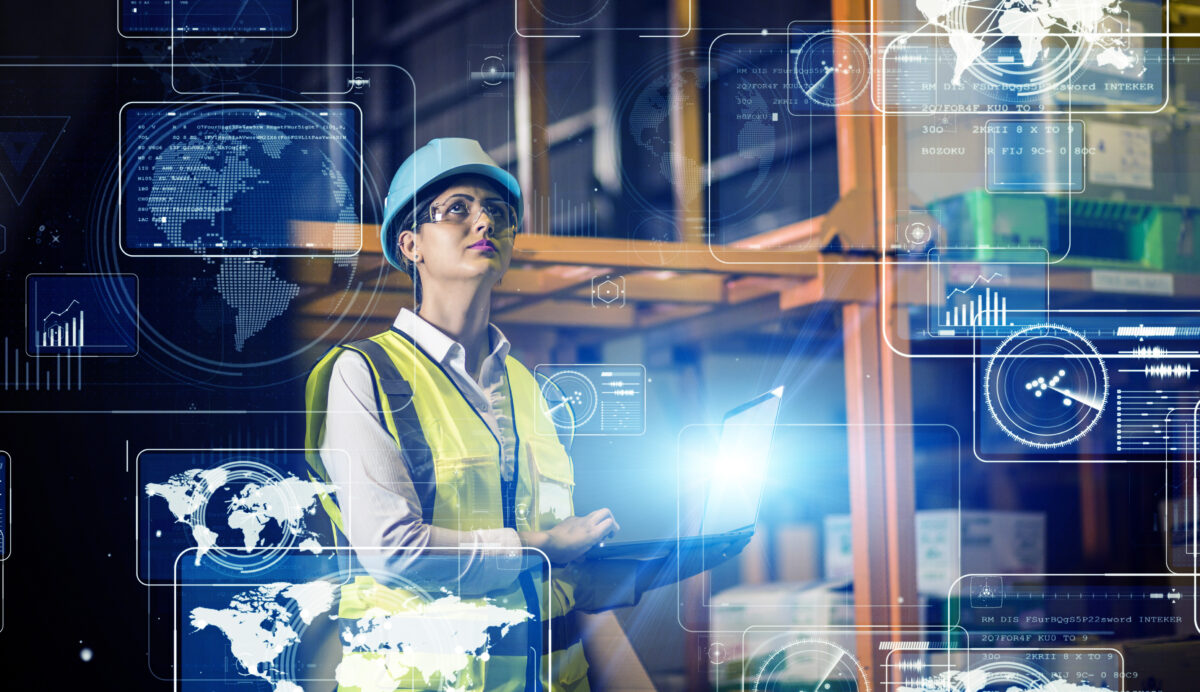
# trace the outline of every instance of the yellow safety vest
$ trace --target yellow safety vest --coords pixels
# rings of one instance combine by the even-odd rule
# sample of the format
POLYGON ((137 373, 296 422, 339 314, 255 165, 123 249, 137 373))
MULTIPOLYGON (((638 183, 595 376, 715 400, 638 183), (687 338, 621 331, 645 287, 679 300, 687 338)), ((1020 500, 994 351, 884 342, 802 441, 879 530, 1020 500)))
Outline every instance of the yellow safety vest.
MULTIPOLYGON (((373 375, 380 422, 401 449, 427 524, 462 531, 508 527, 521 531, 546 530, 572 514, 573 466, 562 444, 552 433, 547 404, 532 373, 511 356, 505 362, 517 440, 515 481, 504 482, 500 474, 500 443, 447 373, 407 335, 396 329, 333 349, 316 364, 307 381, 306 449, 315 475, 329 479, 318 452, 323 441, 329 382, 335 359, 346 350, 363 356, 373 375)), ((574 585, 557 572, 548 586, 526 571, 509 590, 486 594, 493 605, 524 609, 536 616, 529 626, 542 627, 542 642, 552 642, 538 662, 534 654, 500 646, 490 649, 487 656, 469 657, 469 664, 454 680, 455 689, 499 691, 542 689, 576 692, 588 690, 587 669, 575 613, 574 585)), ((388 587, 365 575, 341 587, 339 619, 360 619, 374 613, 402 613, 419 599, 410 591, 388 587)), ((446 680, 425 679, 412 668, 396 681, 396 690, 439 689, 446 680)), ((339 508, 327 495, 321 500, 335 526, 345 533, 339 508)), ((371 657, 383 654, 345 652, 342 665, 354 656, 371 657)), ((449 652, 404 652, 434 658, 449 652)))

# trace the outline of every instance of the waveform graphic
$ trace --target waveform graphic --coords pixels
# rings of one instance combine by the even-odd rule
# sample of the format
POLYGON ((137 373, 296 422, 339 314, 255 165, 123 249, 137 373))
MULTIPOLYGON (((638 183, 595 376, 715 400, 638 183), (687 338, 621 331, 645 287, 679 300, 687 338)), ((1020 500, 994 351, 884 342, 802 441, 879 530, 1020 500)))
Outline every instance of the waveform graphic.
POLYGON ((1154 364, 1147 364, 1141 369, 1123 369, 1119 372, 1140 373, 1148 377, 1177 378, 1187 378, 1196 370, 1191 367, 1190 363, 1186 364, 1179 364, 1158 363, 1154 364))
POLYGON ((1129 355, 1140 358, 1161 358, 1184 355, 1200 355, 1200 352, 1194 351, 1187 351, 1173 350, 1159 346, 1139 346, 1132 349, 1119 352, 1124 355, 1129 355))
POLYGON ((980 275, 965 289, 953 289, 947 296, 947 300, 951 299, 956 294, 966 294, 975 288, 981 282, 990 284, 994 280, 997 278, 1003 278, 1003 274, 995 272, 986 278, 980 275))
POLYGON ((905 672, 922 672, 926 667, 924 661, 917 659, 908 660, 902 659, 894 666, 905 672))

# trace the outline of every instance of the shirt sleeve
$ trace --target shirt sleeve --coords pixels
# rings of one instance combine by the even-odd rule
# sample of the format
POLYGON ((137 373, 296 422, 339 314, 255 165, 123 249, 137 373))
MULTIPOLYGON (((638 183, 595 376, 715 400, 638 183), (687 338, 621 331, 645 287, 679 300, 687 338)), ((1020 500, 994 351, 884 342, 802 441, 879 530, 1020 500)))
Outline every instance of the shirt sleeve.
POLYGON ((361 564, 376 577, 401 574, 437 583, 462 593, 482 593, 511 585, 517 575, 503 554, 522 547, 517 531, 509 528, 487 530, 459 531, 424 523, 418 496, 402 452, 379 419, 374 379, 364 358, 358 352, 346 351, 336 358, 329 384, 326 427, 320 452, 333 484, 337 486, 347 536, 361 564), (487 550, 483 548, 503 548, 508 550, 487 550))

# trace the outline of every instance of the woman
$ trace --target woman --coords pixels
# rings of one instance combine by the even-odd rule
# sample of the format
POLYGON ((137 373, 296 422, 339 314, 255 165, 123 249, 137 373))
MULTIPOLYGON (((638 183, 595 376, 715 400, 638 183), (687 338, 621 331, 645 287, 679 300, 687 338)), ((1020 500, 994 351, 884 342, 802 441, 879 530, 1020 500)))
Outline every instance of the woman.
MULTIPOLYGON (((576 560, 619 527, 607 508, 577 518, 572 509, 573 467, 557 437, 545 435, 547 406, 530 371, 509 355, 509 342, 490 321, 491 291, 508 268, 521 219, 522 197, 519 184, 471 139, 437 139, 411 155, 395 174, 385 205, 380 241, 387 261, 413 277, 416 311, 401 310, 389 332, 333 349, 316 365, 308 381, 308 448, 321 450, 310 458, 317 471, 337 486, 339 507, 326 505, 370 575, 343 587, 340 618, 351 620, 403 608, 404 597, 384 586, 390 575, 433 574, 453 555, 450 592, 488 595, 488 601, 532 611, 553 643, 539 662, 522 647, 510 652, 502 642, 451 675, 456 689, 516 690, 551 685, 557 690, 587 689, 587 668, 575 612, 595 590, 576 560), (551 584, 534 583, 532 573, 506 569, 495 548, 540 550, 555 567, 551 584), (334 460, 348 454, 349 464, 334 460)), ((386 672, 376 658, 346 654, 339 668, 338 682, 349 687, 386 672)), ((395 685, 404 689, 442 686, 449 681, 407 672, 395 685)))

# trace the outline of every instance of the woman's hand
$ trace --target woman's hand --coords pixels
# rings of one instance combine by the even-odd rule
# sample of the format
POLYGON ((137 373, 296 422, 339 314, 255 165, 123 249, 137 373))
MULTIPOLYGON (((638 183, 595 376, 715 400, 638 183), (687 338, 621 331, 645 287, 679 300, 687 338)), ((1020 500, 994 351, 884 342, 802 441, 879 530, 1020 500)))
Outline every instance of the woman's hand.
POLYGON ((552 564, 565 564, 580 557, 596 544, 616 533, 620 528, 609 509, 603 508, 592 512, 585 516, 571 516, 547 531, 519 532, 520 539, 525 546, 536 548, 546 554, 552 564))

